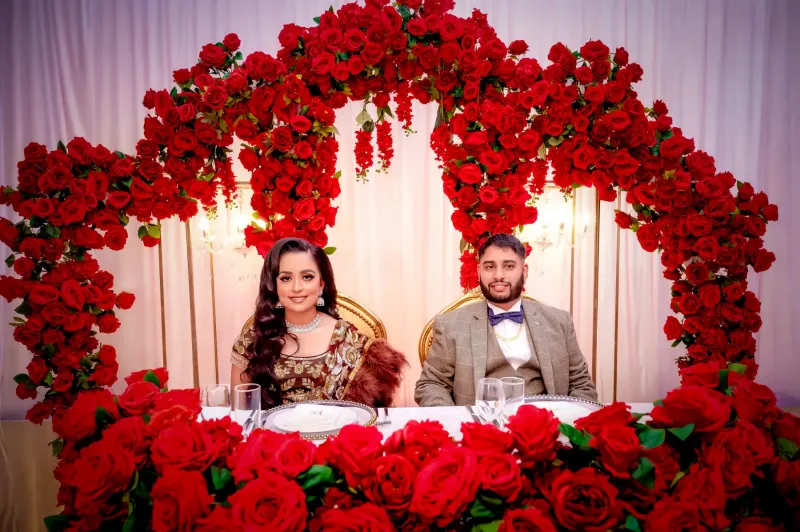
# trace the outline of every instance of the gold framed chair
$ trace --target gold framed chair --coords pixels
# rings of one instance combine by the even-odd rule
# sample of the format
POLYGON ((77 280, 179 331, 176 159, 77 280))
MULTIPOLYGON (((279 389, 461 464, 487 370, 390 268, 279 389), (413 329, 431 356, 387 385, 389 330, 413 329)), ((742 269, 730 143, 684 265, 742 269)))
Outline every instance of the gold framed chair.
MULTIPOLYGON (((387 339, 387 334, 386 329, 381 319, 373 312, 352 298, 339 292, 337 296, 337 307, 340 317, 351 323, 361 332, 371 338, 376 339, 387 339)), ((252 326, 254 318, 251 316, 244 325, 242 329, 242 335, 252 326)))
MULTIPOLYGON (((483 295, 479 287, 477 287, 469 291, 439 312, 427 323, 423 330, 418 343, 418 351, 421 364, 424 365, 426 359, 433 340, 433 325, 435 317, 440 315, 460 308, 471 303, 484 299, 483 295)), ((523 298, 536 301, 529 295, 523 293, 523 298)))

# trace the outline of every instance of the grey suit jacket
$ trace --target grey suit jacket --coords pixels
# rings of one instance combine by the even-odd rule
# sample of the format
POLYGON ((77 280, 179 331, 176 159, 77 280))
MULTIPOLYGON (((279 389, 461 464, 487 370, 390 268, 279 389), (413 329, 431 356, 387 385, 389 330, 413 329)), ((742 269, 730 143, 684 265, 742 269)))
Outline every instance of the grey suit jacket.
MULTIPOLYGON (((415 400, 421 406, 474 405, 477 381, 486 375, 488 316, 486 301, 480 301, 435 317, 433 328, 433 341, 415 390, 415 400)), ((572 319, 568 312, 527 299, 522 299, 522 306, 540 364, 543 382, 549 395, 567 395, 597 401, 597 392, 578 344, 572 319)))

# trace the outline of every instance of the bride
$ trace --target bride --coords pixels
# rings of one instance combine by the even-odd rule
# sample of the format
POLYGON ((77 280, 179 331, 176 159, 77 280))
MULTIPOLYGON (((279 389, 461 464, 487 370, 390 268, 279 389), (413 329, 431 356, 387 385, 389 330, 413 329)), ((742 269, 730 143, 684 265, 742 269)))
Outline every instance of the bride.
POLYGON ((406 361, 403 354, 391 348, 385 340, 368 338, 352 324, 338 317, 336 302, 337 293, 331 263, 322 249, 302 239, 286 238, 275 243, 266 257, 261 274, 259 292, 252 326, 235 341, 231 358, 232 365, 231 384, 256 383, 262 387, 262 407, 270 408, 281 404, 324 399, 355 401, 375 407, 388 406, 401 380, 401 370, 406 361))

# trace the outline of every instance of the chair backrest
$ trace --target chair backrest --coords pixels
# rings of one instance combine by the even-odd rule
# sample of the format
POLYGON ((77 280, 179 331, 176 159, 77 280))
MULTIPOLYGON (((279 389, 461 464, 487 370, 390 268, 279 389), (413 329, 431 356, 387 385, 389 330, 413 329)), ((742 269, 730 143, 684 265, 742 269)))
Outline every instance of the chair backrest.
MULTIPOLYGON (((371 311, 353 299, 339 292, 337 296, 337 307, 340 317, 351 323, 361 332, 371 338, 378 339, 386 339, 387 335, 385 327, 380 318, 371 311)), ((252 315, 242 328, 242 334, 252 326, 253 320, 252 315)))
MULTIPOLYGON (((433 340, 433 323, 436 316, 455 310, 479 300, 485 300, 479 287, 469 291, 439 312, 428 322, 424 328, 418 343, 418 349, 421 365, 424 365, 429 350, 433 340)), ((536 300, 523 292, 523 298, 536 300)))

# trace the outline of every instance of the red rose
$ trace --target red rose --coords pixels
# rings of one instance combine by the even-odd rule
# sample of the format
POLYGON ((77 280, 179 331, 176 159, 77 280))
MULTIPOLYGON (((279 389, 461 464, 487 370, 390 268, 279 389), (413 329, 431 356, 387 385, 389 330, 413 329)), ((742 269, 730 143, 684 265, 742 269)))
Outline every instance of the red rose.
POLYGON ((666 336, 668 340, 673 341, 679 339, 683 334, 683 328, 679 320, 673 316, 669 316, 665 324, 663 329, 666 336))
POLYGON ((702 530, 701 520, 697 502, 684 501, 680 501, 669 498, 665 498, 655 504, 652 511, 647 517, 645 530, 656 532, 674 532, 680 530, 702 530))
POLYGON ((124 310, 128 310, 132 307, 135 300, 135 295, 127 292, 122 292, 117 295, 117 305, 120 309, 124 310))
POLYGON ((411 511, 416 513, 444 528, 464 512, 468 505, 474 498, 480 481, 476 456, 471 450, 461 447, 455 447, 433 459, 422 469, 417 477, 417 485, 412 498, 411 511))
POLYGON ((479 460, 478 469, 481 489, 491 491, 506 501, 512 502, 516 499, 523 487, 522 475, 516 457, 510 454, 500 454, 494 453, 484 456, 479 460))
MULTIPOLYGON (((736 426, 716 434, 713 440, 704 444, 700 457, 700 463, 707 468, 721 472, 724 488, 728 496, 734 498, 745 493, 752 485, 751 476, 756 472, 756 466, 753 455, 744 436, 745 432, 736 426)), ((691 475, 687 480, 691 481, 691 475)))
POLYGON ((575 426, 578 430, 585 431, 593 435, 599 434, 603 428, 610 425, 623 426, 629 425, 634 419, 630 412, 630 406, 625 403, 620 402, 616 402, 575 421, 575 426))
POLYGON ((85 302, 83 290, 80 284, 73 279, 69 279, 62 284, 61 291, 61 297, 65 304, 70 307, 77 310, 82 310, 85 302))
POLYGON ((97 322, 100 332, 105 333, 113 333, 119 328, 120 324, 119 320, 112 314, 106 313, 98 318, 97 322))
POLYGON ((155 532, 181 530, 191 530, 198 519, 205 517, 211 510, 214 499, 208 492, 206 482, 201 473, 194 471, 184 471, 177 469, 168 469, 155 483, 150 494, 153 502, 152 528, 155 532))
POLYGON ((314 205, 314 200, 311 198, 307 198, 299 201, 295 203, 292 210, 294 215, 297 220, 301 221, 305 221, 311 219, 314 215, 316 211, 314 205))
POLYGON ((558 428, 559 422, 549 410, 537 408, 531 405, 523 405, 518 410, 516 414, 510 417, 507 428, 513 435, 516 447, 522 460, 522 467, 529 467, 538 462, 551 460, 554 456, 558 445, 558 428))
POLYGON ((470 448, 480 457, 490 454, 500 454, 510 452, 513 445, 513 435, 509 432, 503 431, 492 425, 477 423, 462 423, 461 430, 463 436, 462 441, 462 446, 470 448))
POLYGON ((130 384, 123 393, 118 398, 118 402, 120 409, 130 415, 136 416, 148 413, 153 408, 155 397, 159 392, 158 387, 147 381, 140 381, 130 384))
POLYGON ((698 364, 694 364, 688 367, 680 368, 681 382, 681 386, 699 386, 711 389, 715 388, 720 385, 719 371, 725 369, 726 363, 722 360, 713 360, 708 362, 698 364))
POLYGON ((700 300, 695 294, 691 293, 687 293, 682 296, 679 300, 678 306, 681 313, 685 315, 691 315, 697 313, 700 307, 700 300))
POLYGON ((742 379, 736 385, 734 391, 734 407, 739 417, 757 424, 763 424, 765 420, 773 418, 776 413, 776 397, 773 391, 769 387, 759 384, 747 379, 742 379))
POLYGON ((384 508, 391 513, 398 513, 406 511, 410 505, 414 487, 414 482, 417 473, 413 463, 401 455, 392 454, 378 458, 371 468, 373 473, 366 477, 363 487, 364 493, 367 499, 384 508))
POLYGON ((213 109, 224 109, 228 95, 224 87, 217 85, 209 87, 208 88, 205 93, 203 101, 213 109))
POLYGON ((765 517, 748 517, 739 522, 733 532, 779 532, 784 529, 773 525, 772 519, 765 517))
POLYGON ((630 470, 633 464, 637 461, 642 450, 640 442, 635 430, 631 427, 623 425, 604 425, 591 441, 591 446, 599 451, 602 464, 612 475, 618 478, 630 478, 630 470))
POLYGON ((360 55, 363 60, 369 65, 377 65, 383 57, 385 49, 385 47, 372 42, 368 42, 364 47, 364 48, 360 55))
POLYGON ((654 424, 661 426, 675 428, 683 427, 689 424, 694 424, 694 431, 700 433, 712 433, 720 430, 729 421, 731 408, 723 395, 703 387, 693 386, 688 386, 673 390, 666 395, 662 405, 655 406, 651 413, 654 424))
POLYGON ((38 356, 34 356, 27 366, 26 368, 29 376, 35 385, 40 385, 51 371, 44 359, 38 356))
POLYGON ((155 410, 163 410, 175 405, 183 407, 192 415, 197 416, 201 413, 201 403, 199 391, 196 389, 178 389, 159 394, 155 398, 155 410))
POLYGON ((55 302, 57 302, 61 294, 59 290, 54 287, 44 284, 38 283, 30 291, 28 297, 29 302, 36 306, 43 307, 55 302))
POLYGON ((286 479, 278 474, 267 471, 261 474, 258 479, 249 482, 242 488, 229 497, 228 501, 232 504, 232 510, 234 517, 241 525, 243 532, 253 532, 267 530, 274 532, 302 532, 305 528, 308 515, 306 504, 306 495, 297 483, 286 479))
POLYGON ((214 446, 209 435, 200 429, 198 424, 178 425, 162 430, 151 445, 152 461, 157 471, 162 474, 168 469, 174 467, 191 471, 204 471, 216 457, 212 454, 214 446))
POLYGON ((147 373, 151 371, 153 372, 158 380, 161 387, 165 387, 168 380, 168 370, 165 368, 157 368, 150 370, 143 370, 132 373, 129 376, 125 378, 125 382, 130 385, 131 383, 142 381, 147 373))
POLYGON ((686 276, 688 281, 695 285, 699 285, 709 280, 709 268, 704 262, 693 262, 686 267, 686 276))
POLYGON ((584 468, 574 473, 565 469, 553 482, 549 498, 557 521, 562 525, 571 530, 580 530, 590 532, 602 532, 615 527, 622 515, 616 501, 618 490, 610 484, 607 478, 590 468, 584 468))
POLYGON ((37 399, 37 392, 35 387, 29 387, 29 385, 25 383, 19 383, 16 387, 15 392, 17 397, 22 400, 31 399, 37 399))
POLYGON ((290 122, 291 127, 296 131, 300 133, 304 133, 308 132, 311 128, 312 124, 310 120, 306 117, 302 115, 295 115, 290 122))
POLYGON ((75 490, 74 497, 74 506, 79 512, 91 515, 97 511, 98 507, 104 504, 115 495, 121 493, 129 487, 133 478, 135 470, 135 463, 133 455, 129 452, 115 447, 105 440, 101 440, 88 446, 80 451, 80 455, 73 466, 73 473, 67 482, 75 490))
POLYGON ((328 532, 359 532, 363 531, 374 532, 387 532, 395 530, 384 509, 375 505, 370 503, 366 503, 349 509, 335 508, 325 511, 322 515, 320 520, 322 529, 328 532))
POLYGON ((222 48, 214 44, 209 44, 204 45, 199 56, 202 62, 207 65, 216 68, 220 68, 224 66, 226 59, 226 53, 222 48))
POLYGON ((138 467, 142 467, 149 459, 149 453, 150 441, 147 436, 147 426, 142 417, 124 417, 119 420, 104 430, 102 438, 116 448, 124 449, 132 453, 138 467))
POLYGON ((677 485, 675 492, 675 497, 682 501, 698 502, 704 509, 716 511, 724 509, 726 502, 726 496, 723 484, 724 480, 720 470, 702 467, 698 462, 691 466, 687 475, 677 485))
POLYGON ((277 150, 285 152, 291 148, 293 140, 292 139, 292 130, 285 126, 280 126, 272 130, 270 134, 270 142, 277 150))
POLYGON ((648 252, 653 252, 659 247, 659 239, 655 229, 652 224, 646 224, 641 226, 640 226, 636 233, 637 239, 644 250, 648 252))
POLYGON ((313 149, 309 143, 305 141, 301 141, 294 145, 294 152, 297 157, 301 159, 307 159, 311 157, 313 153, 313 149))
POLYGON ((788 412, 780 411, 780 417, 773 423, 772 428, 775 438, 784 438, 793 442, 797 445, 800 445, 800 418, 788 412))
POLYGON ((315 444, 301 438, 296 434, 292 434, 283 439, 283 443, 278 449, 271 462, 272 467, 279 473, 290 479, 295 478, 307 470, 315 463, 317 448, 315 444))
POLYGON ((22 277, 28 277, 33 270, 35 266, 34 262, 26 257, 18 257, 14 262, 13 268, 15 272, 22 277))
POLYGON ((503 521, 497 532, 558 532, 555 523, 551 517, 534 507, 528 507, 523 509, 515 509, 506 512, 504 516, 503 521))
POLYGON ((229 52, 233 52, 237 51, 240 46, 241 42, 237 34, 231 33, 224 37, 222 42, 225 47, 229 52))
POLYGON ((795 509, 800 507, 800 460, 791 461, 779 460, 774 470, 774 481, 778 491, 784 498, 789 505, 795 509))
POLYGON ((703 306, 707 308, 713 308, 721 301, 721 293, 718 284, 707 284, 700 287, 698 294, 703 306))
POLYGON ((381 455, 381 448, 382 434, 374 427, 364 427, 356 425, 346 425, 336 437, 326 441, 320 449, 321 456, 330 464, 344 473, 349 486, 356 487, 360 484, 362 478, 368 474, 372 466, 372 462, 381 455))
POLYGON ((761 212, 763 216, 766 221, 778 221, 778 206, 774 204, 769 204, 762 208, 761 212))
POLYGON ((458 170, 458 178, 464 183, 472 185, 480 183, 483 179, 483 173, 477 165, 469 163, 462 165, 458 170))
POLYGON ((117 226, 109 229, 105 232, 103 239, 105 246, 112 250, 117 251, 122 250, 127 242, 128 234, 125 228, 121 226, 117 226))
POLYGON ((437 457, 441 453, 448 453, 449 449, 456 446, 448 432, 436 421, 424 421, 420 422, 411 420, 401 429, 396 431, 385 440, 384 447, 386 454, 400 454, 413 463, 418 470, 422 469, 429 461, 437 457))
POLYGON ((288 434, 280 434, 270 431, 258 429, 252 432, 245 443, 236 450, 235 459, 232 470, 233 477, 237 482, 248 481, 258 477, 264 471, 275 471, 274 461, 280 449, 288 439, 297 436, 288 434))
POLYGON ((96 423, 95 416, 98 408, 103 408, 112 419, 118 419, 120 415, 112 394, 107 389, 95 389, 81 392, 71 407, 62 415, 56 417, 53 421, 53 428, 57 435, 65 440, 76 441, 95 433, 98 428, 96 423))

